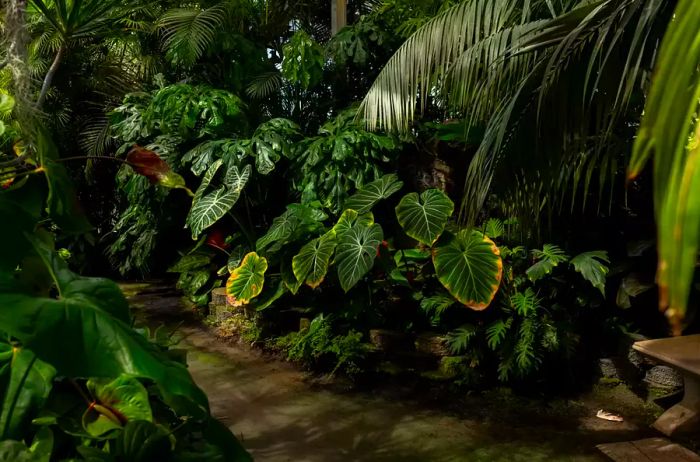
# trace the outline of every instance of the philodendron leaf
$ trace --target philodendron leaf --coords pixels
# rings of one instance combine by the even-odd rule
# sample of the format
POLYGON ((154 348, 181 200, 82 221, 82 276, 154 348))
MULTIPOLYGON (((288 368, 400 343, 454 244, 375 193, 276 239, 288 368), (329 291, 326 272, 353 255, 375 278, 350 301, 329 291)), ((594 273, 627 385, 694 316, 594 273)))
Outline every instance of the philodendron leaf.
POLYGON ((342 214, 333 228, 337 238, 339 239, 353 227, 356 225, 365 226, 371 226, 374 222, 374 217, 371 212, 360 214, 356 211, 351 209, 347 209, 342 214))
POLYGON ((247 304, 254 298, 260 294, 263 288, 264 282, 264 275, 268 267, 267 259, 259 256, 254 251, 245 256, 240 266, 233 271, 227 282, 226 289, 227 295, 231 304, 235 306, 239 306, 247 304))
POLYGON ((498 290, 502 275, 502 262, 498 247, 487 237, 475 230, 462 230, 455 235, 451 233, 444 233, 434 250, 433 259, 437 277, 443 285, 458 301, 475 310, 482 310, 488 307, 498 290))
POLYGON ((302 247, 298 255, 295 256, 292 263, 294 275, 298 281, 306 283, 309 287, 314 288, 318 287, 323 281, 328 270, 330 260, 337 245, 336 233, 332 230, 322 236, 313 240, 302 247))
POLYGON ((570 263, 574 268, 579 273, 605 296, 605 280, 609 269, 607 265, 610 261, 606 251, 591 251, 582 253, 571 259, 570 263))
POLYGON ((153 420, 148 393, 144 386, 135 378, 123 375, 114 380, 102 379, 90 379, 87 383, 87 387, 95 401, 83 414, 83 427, 91 435, 98 437, 114 429, 121 428, 126 422, 143 420, 148 421, 153 420))
POLYGON ((345 208, 356 210, 360 214, 368 212, 380 201, 389 197, 400 190, 403 184, 394 173, 384 176, 379 179, 367 184, 358 191, 345 202, 345 208))
POLYGON ((399 222, 406 234, 424 244, 430 246, 436 241, 443 231, 454 210, 454 204, 445 193, 436 189, 427 189, 420 196, 415 192, 404 196, 396 208, 396 214, 399 222))
POLYGON ((372 267, 377 254, 377 250, 383 239, 383 230, 379 224, 373 224, 369 225, 361 223, 357 223, 346 232, 339 238, 337 249, 336 258, 339 279, 342 287, 345 292, 349 291, 372 267))
POLYGON ((549 274, 559 263, 566 262, 569 257, 558 246, 550 244, 545 244, 542 250, 533 250, 532 253, 533 257, 538 261, 526 270, 526 274, 531 281, 534 282, 549 274))
POLYGON ((250 177, 252 168, 249 164, 242 169, 235 165, 229 167, 225 175, 224 184, 212 191, 208 191, 210 185, 220 167, 224 164, 220 159, 213 163, 205 175, 200 186, 195 193, 191 210, 187 218, 187 224, 191 228, 193 239, 196 239, 203 230, 214 224, 220 219, 232 208, 239 198, 250 177))
POLYGON ((38 359, 35 354, 25 348, 13 346, 8 343, 0 342, 0 376, 6 366, 9 370, 9 379, 5 388, 0 390, 0 396, 2 396, 0 418, 0 440, 11 439, 22 439, 33 417, 37 415, 46 401, 52 388, 52 382, 56 370, 50 365, 38 359))

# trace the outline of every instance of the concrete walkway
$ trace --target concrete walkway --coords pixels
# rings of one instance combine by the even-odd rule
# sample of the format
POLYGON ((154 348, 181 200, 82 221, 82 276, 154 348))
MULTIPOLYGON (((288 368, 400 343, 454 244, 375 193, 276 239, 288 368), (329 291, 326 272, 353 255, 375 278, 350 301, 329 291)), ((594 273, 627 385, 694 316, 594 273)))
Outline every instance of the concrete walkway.
MULTIPOLYGON (((568 461, 577 462, 606 460, 595 451, 595 444, 625 440, 650 434, 647 430, 629 422, 623 424, 573 416, 569 424, 562 426, 555 423, 536 423, 520 418, 507 422, 497 418, 459 418, 400 399, 388 399, 386 391, 382 396, 357 392, 340 393, 308 384, 305 374, 288 363, 269 358, 255 350, 225 344, 217 339, 205 328, 192 322, 178 327, 179 334, 185 337, 181 345, 188 349, 188 360, 193 377, 209 396, 212 412, 229 426, 259 462, 407 461, 509 461, 538 462, 568 461)), ((183 317, 177 298, 172 295, 154 293, 132 297, 132 303, 149 323, 161 322, 174 327, 183 317)))

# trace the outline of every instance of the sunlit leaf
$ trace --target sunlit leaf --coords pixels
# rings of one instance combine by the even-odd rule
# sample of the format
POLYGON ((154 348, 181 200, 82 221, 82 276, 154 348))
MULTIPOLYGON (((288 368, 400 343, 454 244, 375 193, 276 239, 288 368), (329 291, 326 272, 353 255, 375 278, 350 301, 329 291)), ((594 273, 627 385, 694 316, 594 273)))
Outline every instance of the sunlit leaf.
POLYGON ((239 306, 247 304, 261 293, 264 285, 265 280, 264 276, 268 266, 267 260, 263 257, 258 256, 254 251, 245 256, 240 266, 232 272, 227 282, 226 287, 227 295, 231 304, 235 306, 239 306))
POLYGON ((336 234, 332 230, 322 236, 313 240, 302 247, 298 254, 293 259, 293 271, 297 280, 304 282, 311 288, 316 288, 322 283, 328 270, 331 258, 337 246, 336 234))
POLYGON ((122 428, 128 421, 152 421, 153 417, 146 388, 135 378, 123 375, 114 380, 104 379, 90 379, 87 383, 87 387, 95 401, 85 412, 82 419, 85 430, 93 436, 98 437, 112 430, 122 428))
POLYGON ((396 215, 401 226, 407 234, 422 243, 430 246, 435 242, 443 231, 454 210, 454 204, 443 192, 436 189, 430 189, 423 192, 420 196, 416 193, 411 193, 404 196, 396 208, 396 215))
POLYGON ((444 287, 461 303, 475 310, 482 310, 488 307, 499 289, 503 267, 498 247, 487 237, 478 231, 465 229, 460 231, 455 235, 451 233, 444 233, 434 249, 433 260, 437 277, 444 287))

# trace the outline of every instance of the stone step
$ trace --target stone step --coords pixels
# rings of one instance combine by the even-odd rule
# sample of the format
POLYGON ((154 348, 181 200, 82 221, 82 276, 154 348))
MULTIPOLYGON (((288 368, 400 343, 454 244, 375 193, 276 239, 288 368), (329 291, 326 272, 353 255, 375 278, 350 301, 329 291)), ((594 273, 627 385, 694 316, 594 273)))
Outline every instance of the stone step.
POLYGON ((687 449, 664 438, 650 438, 636 441, 604 444, 596 446, 601 452, 614 461, 619 462, 700 462, 700 456, 687 449))

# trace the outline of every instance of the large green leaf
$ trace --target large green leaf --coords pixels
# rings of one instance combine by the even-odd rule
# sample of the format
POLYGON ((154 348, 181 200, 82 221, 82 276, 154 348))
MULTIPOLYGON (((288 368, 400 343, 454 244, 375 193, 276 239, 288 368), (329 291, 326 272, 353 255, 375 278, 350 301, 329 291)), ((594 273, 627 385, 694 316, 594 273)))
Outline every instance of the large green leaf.
POLYGON ((82 278, 69 271, 65 263, 42 244, 33 239, 34 247, 54 279, 60 298, 36 297, 8 274, 0 275, 0 314, 0 329, 11 335, 41 360, 52 365, 59 375, 69 377, 117 377, 123 374, 149 379, 156 383, 165 401, 181 415, 205 416, 208 409, 207 397, 194 383, 185 366, 170 359, 144 337, 131 328, 127 303, 117 285, 105 279, 82 278), (67 339, 57 348, 55 339, 67 339))
POLYGON ((75 188, 64 165, 58 162, 58 153, 55 146, 46 133, 42 132, 38 138, 37 150, 41 166, 44 170, 47 180, 49 193, 47 201, 48 211, 51 218, 64 232, 73 233, 82 233, 89 232, 92 228, 79 204, 75 188))
POLYGON ((498 290, 502 275, 502 263, 498 247, 487 237, 478 231, 465 229, 456 234, 444 233, 434 250, 433 260, 437 277, 443 285, 458 301, 475 310, 482 310, 488 307, 498 290))
POLYGON ((268 267, 267 259, 259 256, 254 251, 245 256, 240 266, 233 271, 226 284, 226 289, 229 299, 234 306, 247 305, 250 301, 261 293, 264 285, 264 275, 268 267))
POLYGON ((245 166, 241 171, 237 165, 230 165, 225 175, 224 184, 210 192, 206 192, 219 169, 224 162, 220 159, 215 161, 206 173, 200 186, 195 193, 191 210, 187 218, 187 223, 195 240, 202 231, 215 223, 229 211, 238 200, 250 177, 251 169, 250 165, 245 166))
POLYGON ((7 373, 7 386, 2 392, 2 406, 0 414, 0 440, 9 439, 21 439, 26 435, 27 427, 33 417, 36 417, 47 399, 52 388, 52 382, 56 370, 50 365, 38 359, 35 354, 24 348, 13 346, 8 343, 0 342, 0 379, 5 382, 4 377, 7 373))
POLYGON ((113 380, 105 379, 90 379, 87 383, 87 387, 95 401, 85 412, 83 416, 83 426, 89 434, 98 437, 112 430, 121 428, 126 422, 143 420, 148 422, 153 420, 148 393, 144 386, 135 378, 123 375, 113 380))
POLYGON ((570 264, 574 266, 575 271, 579 272, 582 276, 601 292, 605 297, 605 280, 609 269, 606 264, 610 263, 607 252, 603 251, 591 251, 577 255, 571 259, 570 264))
POLYGON ((336 261, 339 279, 342 287, 345 292, 349 291, 372 267, 377 254, 377 250, 383 239, 383 230, 379 224, 371 224, 357 223, 346 232, 343 233, 338 242, 336 257, 336 261))
POLYGON ((696 271, 698 245, 700 241, 700 170, 697 165, 700 154, 700 125, 697 118, 700 95, 700 77, 697 72, 700 61, 700 43, 698 32, 700 21, 700 3, 696 0, 679 0, 659 50, 651 86, 644 111, 644 117, 638 133, 629 167, 629 178, 639 175, 650 157, 654 156, 654 197, 658 233, 658 256, 657 281, 659 288, 659 306, 669 318, 675 334, 680 335, 696 271))
POLYGON ((442 191, 435 189, 430 189, 423 192, 420 196, 415 192, 404 196, 396 208, 396 213, 399 223, 407 234, 422 243, 430 246, 435 242, 443 231, 454 209, 454 204, 442 191))
POLYGON ((116 439, 112 451, 118 460, 137 462, 145 462, 170 460, 171 456, 171 444, 168 431, 164 428, 148 421, 131 420, 125 425, 124 429, 116 439))
POLYGON ((345 202, 345 208, 355 210, 361 214, 368 212, 380 201, 389 197, 400 190, 403 185, 396 174, 391 174, 383 176, 379 179, 367 184, 345 202))
POLYGON ((333 229, 338 239, 342 238, 350 229, 357 225, 364 226, 371 226, 374 222, 374 215, 370 212, 360 214, 356 211, 351 209, 347 209, 341 215, 333 229))
POLYGON ((535 282, 540 279, 551 273, 552 271, 559 263, 566 262, 569 258, 562 249, 555 245, 549 244, 544 244, 542 250, 533 250, 532 255, 537 261, 526 270, 526 274, 531 281, 535 282))
POLYGON ((323 281, 328 270, 330 260, 337 245, 336 233, 332 230, 322 236, 313 240, 302 247, 300 251, 293 259, 292 265, 294 274, 297 280, 301 282, 305 282, 309 287, 314 288, 318 287, 323 281))

